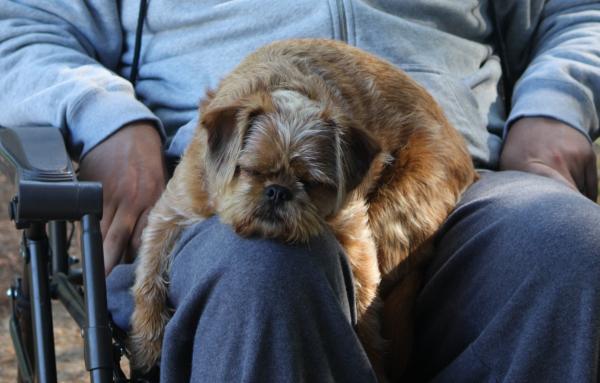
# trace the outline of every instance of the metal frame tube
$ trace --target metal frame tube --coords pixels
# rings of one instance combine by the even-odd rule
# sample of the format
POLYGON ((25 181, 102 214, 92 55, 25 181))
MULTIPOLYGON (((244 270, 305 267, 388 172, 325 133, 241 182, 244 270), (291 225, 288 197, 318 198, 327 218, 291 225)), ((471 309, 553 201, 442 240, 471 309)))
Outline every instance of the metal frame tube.
POLYGON ((87 320, 84 330, 84 345, 86 367, 93 383, 102 382, 110 382, 112 378, 113 364, 112 355, 111 332, 109 326, 104 269, 101 232, 99 222, 99 218, 95 215, 87 214, 82 217, 82 233, 81 237, 83 270, 83 280, 85 295, 85 308, 87 320))
POLYGON ((52 259, 52 276, 60 272, 68 276, 69 261, 68 259, 67 236, 66 221, 50 221, 48 227, 49 240, 52 259))
POLYGON ((34 342, 35 370, 38 383, 52 383, 57 381, 56 374, 56 362, 54 348, 54 344, 51 301, 48 276, 48 261, 47 242, 45 234, 44 225, 39 223, 32 223, 26 232, 28 256, 29 280, 29 288, 34 342))
POLYGON ((85 327, 85 313, 83 299, 81 295, 69 280, 65 274, 61 273, 53 274, 53 286, 57 297, 62 303, 71 316, 81 329, 85 327))
POLYGON ((9 329, 17 360, 17 363, 20 374, 20 381, 24 383, 33 382, 33 373, 30 360, 26 352, 24 343, 21 337, 21 330, 17 321, 14 317, 11 317, 9 321, 9 329))
POLYGON ((23 321, 23 313, 27 313, 31 310, 23 310, 18 307, 19 306, 18 299, 23 299, 23 290, 20 278, 17 278, 11 286, 10 290, 11 316, 9 322, 9 329, 17 360, 18 370, 18 375, 17 380, 22 383, 29 383, 33 382, 33 369, 31 363, 32 359, 28 350, 27 340, 24 335, 22 330, 20 321, 23 321))

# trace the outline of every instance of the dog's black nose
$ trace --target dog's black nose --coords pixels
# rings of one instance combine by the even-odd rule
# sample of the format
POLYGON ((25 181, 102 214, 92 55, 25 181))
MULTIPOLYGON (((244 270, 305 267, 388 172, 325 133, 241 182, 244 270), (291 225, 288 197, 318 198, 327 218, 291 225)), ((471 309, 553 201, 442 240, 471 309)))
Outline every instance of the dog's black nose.
POLYGON ((288 201, 292 198, 292 192, 287 188, 283 186, 274 184, 269 186, 265 189, 265 194, 268 199, 274 203, 278 204, 283 202, 288 201))

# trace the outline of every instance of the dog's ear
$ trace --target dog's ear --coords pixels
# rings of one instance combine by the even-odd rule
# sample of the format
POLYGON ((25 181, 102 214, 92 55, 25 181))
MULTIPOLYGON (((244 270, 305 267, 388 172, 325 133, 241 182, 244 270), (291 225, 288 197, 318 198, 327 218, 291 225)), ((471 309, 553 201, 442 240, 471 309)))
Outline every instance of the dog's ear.
POLYGON ((237 128, 238 119, 237 116, 241 109, 241 105, 236 104, 209 109, 204 112, 201 117, 201 126, 206 130, 208 149, 212 156, 221 156, 232 139, 237 128))
POLYGON ((358 186, 366 175, 369 170, 374 159, 381 152, 381 147, 371 135, 365 130, 355 127, 348 127, 341 130, 340 143, 344 185, 345 191, 349 192, 358 186))
POLYGON ((200 125, 207 133, 208 159, 225 180, 230 180, 235 170, 237 159, 242 148, 243 141, 254 118, 272 110, 272 99, 261 92, 253 94, 222 106, 215 106, 209 101, 201 106, 201 121, 200 125))

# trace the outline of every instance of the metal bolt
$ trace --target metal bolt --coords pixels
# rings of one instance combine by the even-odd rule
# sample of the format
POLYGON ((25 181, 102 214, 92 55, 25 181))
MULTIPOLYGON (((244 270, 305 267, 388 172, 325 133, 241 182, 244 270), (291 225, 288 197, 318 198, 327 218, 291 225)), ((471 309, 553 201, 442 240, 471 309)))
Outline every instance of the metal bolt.
POLYGON ((18 294, 18 290, 13 287, 9 287, 6 292, 6 296, 13 299, 17 298, 18 294))
POLYGON ((13 221, 16 219, 17 206, 18 202, 18 196, 14 196, 10 202, 9 201, 8 211, 10 220, 13 221))

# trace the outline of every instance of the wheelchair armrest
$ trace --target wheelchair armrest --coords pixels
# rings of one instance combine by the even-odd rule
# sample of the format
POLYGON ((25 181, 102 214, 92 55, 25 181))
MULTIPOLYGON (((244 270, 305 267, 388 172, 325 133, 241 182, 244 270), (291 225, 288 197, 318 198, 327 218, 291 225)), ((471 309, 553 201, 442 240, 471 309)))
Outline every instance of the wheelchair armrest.
POLYGON ((46 128, 29 128, 15 129, 0 127, 0 161, 8 174, 15 182, 17 179, 31 181, 50 182, 71 181, 75 179, 73 168, 65 147, 62 135, 58 129, 46 128))
POLYGON ((26 227, 30 221, 40 221, 79 219, 85 214, 95 214, 100 216, 102 211, 102 189, 100 183, 78 182, 59 129, 39 127, 13 129, 0 126, 0 169, 12 182, 15 188, 9 211, 11 217, 20 228, 26 227))

